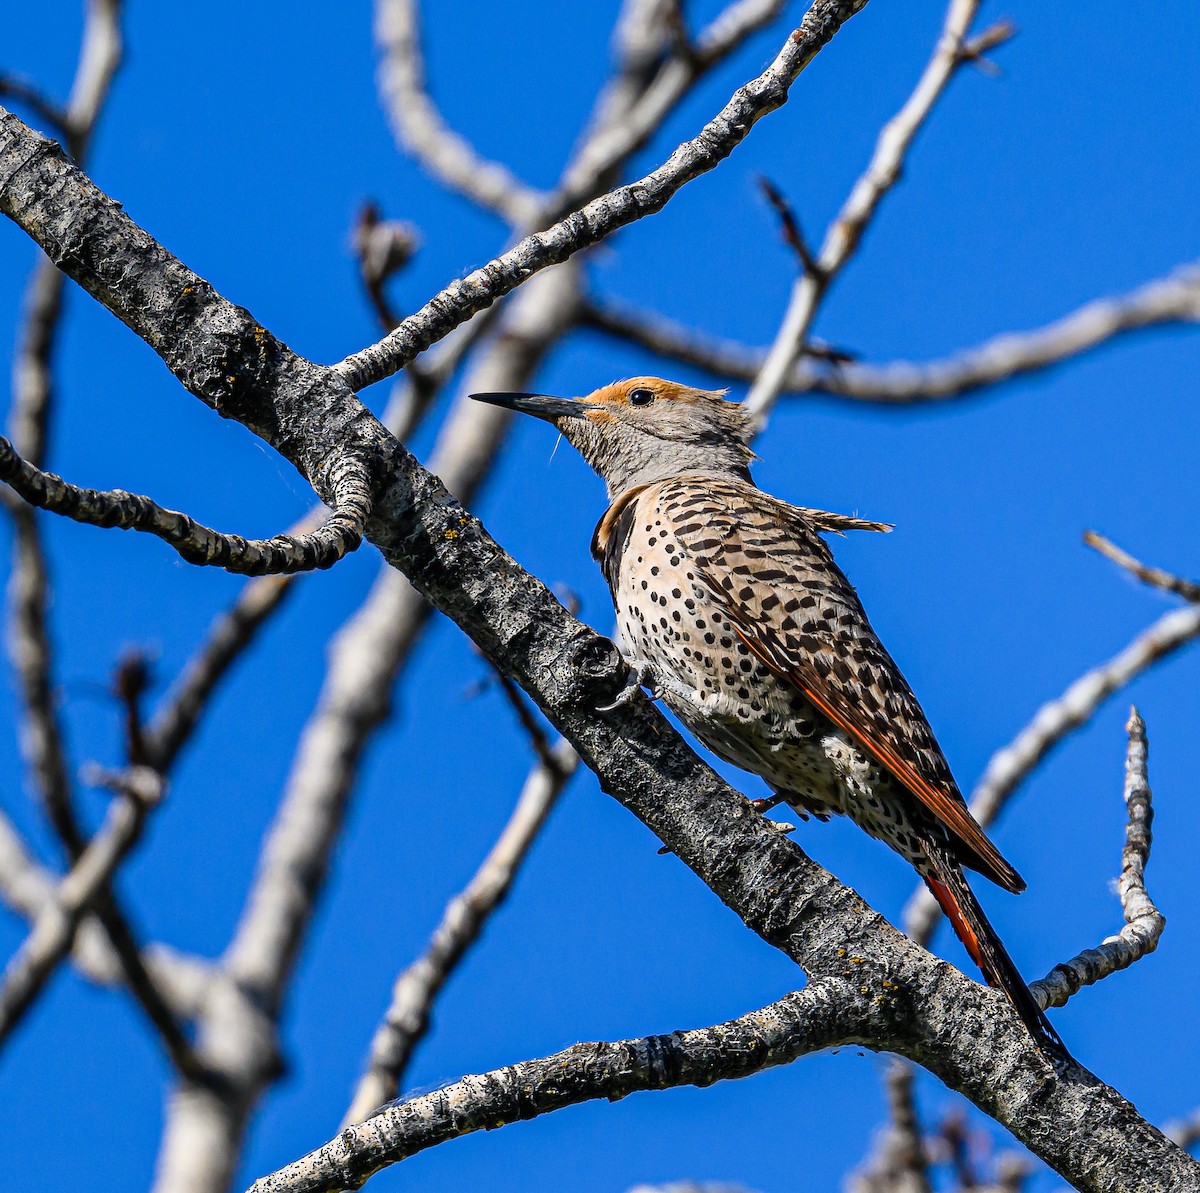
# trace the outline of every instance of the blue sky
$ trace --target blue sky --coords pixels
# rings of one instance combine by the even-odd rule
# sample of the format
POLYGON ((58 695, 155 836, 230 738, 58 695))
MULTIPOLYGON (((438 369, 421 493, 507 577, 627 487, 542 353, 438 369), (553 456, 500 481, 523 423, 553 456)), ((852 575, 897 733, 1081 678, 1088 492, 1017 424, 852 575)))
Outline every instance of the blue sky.
MULTIPOLYGON (((1168 569, 1200 574, 1195 522, 1198 334, 1175 328, 1131 338, 1063 368, 942 409, 895 413, 811 399, 782 405, 760 444, 759 484, 795 502, 896 522, 893 535, 851 537, 834 549, 925 707, 964 788, 1037 708, 1170 607, 1080 544, 1087 526, 1168 569)), ((1003 78, 963 71, 917 143, 904 177, 822 311, 815 333, 875 361, 930 358, 1057 317, 1094 296, 1122 291, 1198 256, 1200 13, 1111 3, 984 5, 984 22, 1010 16, 1021 32, 999 55, 1003 78)), ((91 175, 165 245, 305 356, 332 363, 377 337, 347 246, 352 215, 366 196, 421 228, 423 248, 391 292, 407 310, 504 247, 504 228, 432 183, 395 150, 375 96, 368 5, 154 5, 130 3, 127 56, 92 156, 91 175)), ((574 1043, 704 1025, 764 1004, 800 983, 796 968, 752 935, 639 824, 582 775, 561 802, 510 899, 446 992, 409 1079, 416 1089, 574 1043)), ((484 668, 458 630, 438 619, 408 670, 393 720, 374 745, 283 1025, 290 1070, 257 1117, 243 1171, 246 1181, 320 1143, 336 1129, 395 972, 412 959, 505 820, 530 761, 498 695, 469 696, 484 668)), ((1179 1058, 1193 1036, 1200 899, 1192 875, 1200 822, 1193 769, 1198 653, 1185 650, 1112 701, 1025 786, 994 835, 1030 883, 1020 900, 978 886, 1001 935, 1030 979, 1120 927, 1110 881, 1119 868, 1124 717, 1133 698, 1148 722, 1158 835, 1148 879, 1170 923, 1157 955, 1077 998, 1053 1020, 1077 1056, 1159 1123, 1200 1103, 1200 1087, 1179 1058)), ((924 64, 942 17, 941 3, 872 0, 726 164, 591 257, 594 288, 727 337, 767 342, 784 305, 794 266, 754 183, 765 172, 787 192, 812 235, 832 216, 924 64)), ((738 1083, 588 1106, 449 1144, 373 1179, 379 1191, 452 1188, 483 1180, 497 1192, 563 1184, 588 1193, 681 1178, 736 1180, 764 1192, 836 1189, 881 1119, 880 1059, 851 1048, 738 1083)), ((321 674, 326 640, 361 601, 378 564, 371 549, 304 583, 220 696, 120 887, 146 934, 211 957, 225 945, 321 674)), ((84 295, 69 293, 50 463, 74 482, 141 491, 218 527, 261 536, 283 529, 311 504, 307 484, 245 430, 217 418, 181 390, 150 351, 84 295)), ((0 1059, 0 1148, 43 1188, 130 1189, 150 1180, 166 1074, 156 1046, 125 1001, 63 974, 0 1059)), ((552 184, 605 71, 614 4, 431 5, 426 19, 429 79, 448 121, 538 187, 552 184)), ((242 582, 183 564, 160 542, 44 519, 58 587, 52 614, 74 761, 118 759, 118 713, 95 693, 125 645, 149 645, 169 678, 242 582)), ((584 618, 606 631, 612 611, 586 542, 604 501, 601 486, 544 425, 520 426, 477 509, 493 533, 529 570, 580 593, 584 618)), ((52 0, 8 13, 0 63, 63 95, 74 67, 79 11, 52 0)), ((891 917, 913 888, 906 866, 848 824, 804 827, 799 843, 891 917)), ((581 331, 553 353, 537 387, 567 394, 646 370, 705 380, 581 331)), ((756 38, 682 107, 636 164, 649 168, 698 127, 773 55, 784 25, 756 38)), ((17 763, 11 679, 0 688, 0 803, 53 856, 17 763)), ((33 248, 8 224, 0 227, 0 327, 14 328, 33 248)), ((918 1090, 931 1118, 957 1100, 928 1078, 918 1090)), ((2 913, 0 954, 16 948, 24 927, 2 913)), ((967 966, 957 944, 940 933, 935 947, 967 966)), ((387 385, 363 395, 380 410, 387 385)), ((6 376, 12 336, 0 338, 6 376)))

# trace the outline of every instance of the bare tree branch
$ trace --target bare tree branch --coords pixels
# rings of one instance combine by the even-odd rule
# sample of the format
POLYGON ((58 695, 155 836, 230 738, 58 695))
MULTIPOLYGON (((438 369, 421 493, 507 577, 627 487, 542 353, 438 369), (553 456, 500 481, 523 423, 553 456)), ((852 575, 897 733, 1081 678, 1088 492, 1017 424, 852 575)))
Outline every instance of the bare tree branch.
MULTIPOLYGON (((917 363, 905 361, 875 365, 835 360, 832 368, 816 368, 810 361, 830 358, 828 352, 813 351, 813 340, 807 340, 801 351, 807 359, 791 366, 781 392, 796 395, 822 394, 893 407, 950 400, 1063 363, 1124 335, 1158 327, 1200 322, 1200 268, 1191 264, 1120 297, 1094 301, 1047 327, 1027 332, 1005 334, 942 360, 917 363)), ((591 298, 581 317, 585 324, 614 337, 627 340, 652 353, 728 380, 752 383, 763 367, 767 350, 705 334, 650 311, 640 310, 610 299, 591 298)))
POLYGON ((67 128, 67 114, 65 109, 45 96, 37 86, 28 80, 15 75, 6 73, 0 75, 0 98, 10 98, 26 107, 56 135, 65 137, 67 128))
POLYGON ((888 405, 898 405, 949 400, 1063 363, 1124 335, 1154 327, 1200 322, 1200 269, 1194 263, 1121 296, 1093 301, 1043 329, 1000 335, 975 348, 938 361, 916 364, 904 362, 874 366, 857 364, 810 376, 792 375, 788 387, 798 392, 821 393, 888 405))
POLYGON ((1098 948, 1085 950, 1069 961, 1056 966, 1046 977, 1030 986, 1031 992, 1043 1008, 1063 1005, 1085 985, 1090 985, 1132 964, 1155 950, 1165 926, 1165 919, 1147 893, 1144 873, 1151 849, 1153 812, 1147 773, 1148 749, 1144 721, 1134 707, 1126 727, 1129 735, 1124 793, 1128 816, 1122 859, 1122 870, 1117 886, 1126 925, 1117 935, 1108 937, 1098 948))
POLYGON ((488 919, 507 895, 532 844, 577 765, 578 756, 568 743, 560 742, 530 772, 511 817, 479 869, 462 892, 449 903, 423 955, 400 975, 393 988, 391 1003, 372 1041, 367 1067, 343 1121, 343 1127, 359 1122, 397 1095, 400 1081, 417 1044, 427 1031, 433 1005, 445 983, 481 933, 488 919))
POLYGON ((795 283, 789 302, 773 343, 745 401, 752 416, 759 421, 779 397, 800 355, 819 305, 830 284, 850 260, 884 197, 899 179, 905 157, 915 137, 954 74, 964 62, 963 44, 979 5, 979 0, 952 0, 934 53, 908 101, 881 131, 872 159, 828 230, 813 268, 805 268, 795 283))
POLYGON ((71 485, 52 473, 44 472, 22 459, 7 440, 0 436, 0 479, 30 505, 91 525, 151 533, 169 544, 188 562, 248 575, 283 574, 329 568, 361 543, 363 526, 370 511, 370 494, 365 467, 349 454, 331 465, 331 488, 335 505, 329 517, 313 532, 298 536, 280 535, 268 540, 250 540, 208 529, 187 515, 161 507, 148 498, 121 490, 101 491, 71 485))
MULTIPOLYGON (((33 858, 9 818, 0 812, 0 899, 15 913, 33 923, 55 897, 59 880, 33 858)), ((194 1017, 208 983, 211 971, 209 963, 159 944, 150 944, 145 951, 145 964, 178 1018, 185 1021, 194 1017)), ((79 971, 92 982, 107 987, 119 987, 125 979, 122 966, 103 928, 93 915, 85 914, 75 935, 72 958, 79 971)))
POLYGON ((103 894, 113 874, 140 837, 145 816, 162 798, 162 786, 158 775, 147 768, 136 768, 121 778, 120 793, 111 806, 104 824, 36 915, 32 931, 9 962, 0 981, 0 1046, 4 1043, 43 988, 59 961, 70 952, 78 927, 89 908, 103 894))
MULTIPOLYGON (((11 116, 0 116, 0 209, 39 239, 78 281, 112 307, 159 352, 188 389, 254 430, 288 457, 326 497, 325 463, 336 450, 356 450, 377 465, 380 484, 366 534, 432 601, 461 624, 490 659, 514 677, 614 794, 755 930, 807 970, 814 985, 841 980, 857 1014, 868 1016, 871 1045, 910 1055, 985 1110, 1081 1188, 1101 1190, 1150 1165, 1168 1182, 1193 1180, 1200 1168, 1149 1125, 1115 1092, 1077 1067, 1061 1078, 1049 1074, 1004 1000, 919 950, 777 833, 690 751, 657 712, 643 705, 596 713, 622 686, 626 670, 612 647, 570 618, 405 451, 357 401, 337 374, 298 358, 153 241, 86 180, 11 116), (195 296, 182 318, 175 298, 183 286, 195 296)), ((244 1048, 222 1054, 222 1070, 237 1074, 244 1048)))
POLYGON ((545 230, 529 236, 487 265, 448 286, 382 340, 345 359, 332 370, 354 391, 390 376, 464 320, 520 285, 533 273, 566 260, 632 222, 659 211, 684 184, 715 167, 742 141, 759 118, 783 105, 792 82, 845 21, 864 6, 867 0, 815 0, 798 29, 794 31, 767 70, 738 90, 719 114, 693 139, 679 146, 666 163, 637 181, 618 187, 545 230))
POLYGON ((906 1061, 892 1057, 886 1070, 884 1085, 889 1115, 889 1123, 880 1134, 875 1146, 875 1153, 862 1170, 853 1175, 847 1185, 847 1193, 932 1193, 924 1138, 916 1110, 913 1067, 906 1061))
MULTIPOLYGON (((637 308, 593 295, 583 305, 580 312, 580 324, 633 344, 656 355, 711 374, 719 379, 752 382, 761 370, 767 350, 750 347, 735 341, 705 334, 666 318, 656 312, 637 308)), ((801 356, 808 360, 823 360, 841 364, 854 360, 852 353, 810 336, 801 348, 801 356)), ((802 363, 794 367, 784 391, 789 392, 807 388, 812 375, 808 366, 802 363)))
POLYGON ((629 67, 600 100, 600 115, 589 130, 583 148, 561 180, 549 212, 555 219, 593 196, 596 179, 605 178, 647 144, 669 114, 710 69, 728 57, 754 33, 766 27, 784 9, 784 0, 733 0, 690 45, 680 42, 677 16, 660 4, 655 15, 666 18, 659 23, 663 36, 660 52, 674 42, 675 55, 661 63, 648 81, 642 68, 651 46, 629 56, 629 67))
POLYGON ((387 299, 384 287, 388 279, 407 265, 419 247, 420 237, 415 227, 403 221, 383 219, 378 205, 371 200, 362 205, 352 232, 352 242, 365 292, 384 331, 391 331, 400 321, 387 299))
POLYGON ((380 51, 379 86, 396 140, 416 158, 431 175, 483 207, 503 217, 511 226, 522 226, 535 217, 544 202, 541 195, 518 179, 506 166, 483 158, 463 137, 449 129, 427 93, 416 0, 377 0, 375 7, 375 37, 380 51))
POLYGON ((615 1101, 637 1091, 692 1085, 705 1087, 719 1080, 749 1075, 852 1038, 855 1030, 835 982, 813 984, 760 1010, 712 1027, 610 1043, 582 1043, 555 1055, 464 1078, 433 1093, 387 1108, 363 1123, 346 1128, 331 1143, 252 1185, 253 1193, 320 1193, 327 1190, 356 1189, 375 1171, 449 1139, 481 1129, 490 1129, 600 1097, 615 1101))
MULTIPOLYGON (((78 860, 86 843, 73 806, 66 747, 56 705, 50 637, 47 626, 49 591, 48 569, 34 510, 18 502, 5 500, 14 520, 15 550, 10 587, 9 646, 25 711, 20 741, 50 821, 72 861, 78 860)), ((18 342, 10 432, 15 449, 37 467, 45 454, 53 395, 51 366, 62 313, 64 276, 47 258, 36 264, 27 289, 25 315, 18 342)), ((78 63, 65 115, 65 148, 80 164, 84 161, 114 77, 122 61, 121 0, 88 0, 78 63)), ((160 1035, 169 1055, 181 1070, 193 1068, 190 1047, 176 1019, 174 1009, 143 960, 137 940, 112 893, 103 891, 94 906, 124 971, 128 988, 160 1035)))
POLYGON ((1084 542, 1132 574, 1143 583, 1180 596, 1192 603, 1200 603, 1200 584, 1180 577, 1159 568, 1149 566, 1139 561, 1098 533, 1088 530, 1084 536, 1084 542))
MULTIPOLYGON (((1074 681, 1060 697, 1044 705, 1011 743, 994 754, 970 800, 971 813, 982 827, 991 825, 1020 785, 1063 738, 1087 722, 1106 699, 1157 662, 1200 635, 1200 606, 1189 606, 1166 613, 1113 658, 1074 681)), ((902 915, 906 933, 921 944, 928 943, 940 919, 940 909, 924 888, 914 891, 902 915)))

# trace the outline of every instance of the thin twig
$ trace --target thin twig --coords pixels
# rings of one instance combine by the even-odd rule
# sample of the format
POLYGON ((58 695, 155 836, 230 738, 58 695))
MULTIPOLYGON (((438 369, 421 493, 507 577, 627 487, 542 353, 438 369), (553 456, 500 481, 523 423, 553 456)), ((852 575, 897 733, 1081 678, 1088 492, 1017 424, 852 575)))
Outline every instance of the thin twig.
MULTIPOLYGON (((833 369, 817 369, 810 361, 823 359, 807 339, 802 351, 805 357, 790 369, 782 392, 795 395, 818 394, 893 407, 953 400, 1064 363, 1122 336, 1161 326, 1193 324, 1200 320, 1200 269, 1193 263, 1120 297, 1097 300, 1041 329, 1003 335, 938 361, 859 364, 832 357, 833 369)), ((767 350, 712 336, 673 321, 653 311, 639 310, 614 300, 593 298, 583 314, 584 323, 615 337, 625 339, 661 357, 698 368, 720 379, 752 383, 763 367, 767 350)))
POLYGON ((790 247, 797 257, 802 273, 818 274, 821 270, 809 247, 794 209, 781 190, 768 177, 762 176, 758 179, 760 188, 779 219, 785 243, 790 247))
POLYGON ((46 124, 55 135, 65 137, 68 123, 66 110, 58 104, 46 97, 35 84, 21 77, 3 73, 0 77, 0 98, 11 98, 29 109, 46 124))
POLYGON ((355 391, 391 375, 470 316, 525 282, 533 273, 566 260, 623 227, 662 209, 686 183, 717 166, 749 133, 755 122, 784 103, 793 81, 843 24, 866 4, 866 0, 816 0, 764 73, 739 88, 721 111, 692 140, 682 143, 664 164, 634 182, 613 189, 547 229, 527 237, 487 265, 450 284, 381 341, 359 351, 333 367, 336 374, 355 391))
POLYGON ((46 983, 59 961, 70 952, 80 922, 96 900, 102 897, 113 874, 140 837, 145 816, 162 798, 160 776, 146 768, 134 768, 121 777, 120 793, 111 806, 104 824, 39 911, 29 935, 10 961, 0 981, 0 1046, 7 1039, 46 983))
POLYGON ((1200 602, 1200 583, 1185 579, 1161 569, 1144 564, 1096 532, 1090 530, 1084 533, 1084 542, 1121 567, 1130 572, 1139 580, 1151 586, 1180 596, 1192 603, 1200 602))
POLYGON ((490 916, 505 899, 534 840, 579 762, 572 746, 560 741, 536 764, 526 780, 516 806, 506 826, 468 885, 449 903, 422 956, 399 976, 393 988, 391 1003, 371 1043, 368 1065, 343 1121, 343 1127, 358 1123, 394 1097, 416 1046, 428 1029, 432 1008, 445 983, 481 933, 490 916))
POLYGON ((280 535, 268 540, 251 540, 209 529, 187 515, 161 507, 148 498, 121 490, 101 491, 78 487, 21 459, 9 441, 0 436, 0 479, 30 505, 94 526, 139 531, 155 535, 173 547, 188 562, 248 575, 283 574, 329 568, 361 544, 363 527, 371 510, 371 494, 365 465, 349 453, 335 467, 333 485, 340 498, 327 520, 312 533, 299 536, 280 535))
MULTIPOLYGON (((1060 697, 1044 705, 1011 743, 994 754, 970 800, 971 815, 984 829, 993 823, 1019 786, 1062 739, 1087 722, 1106 699, 1163 658, 1200 636, 1200 606, 1190 606, 1167 612, 1114 657, 1073 682, 1060 697)), ((902 920, 905 932, 918 943, 927 944, 940 921, 940 908, 923 887, 913 892, 905 908, 902 920)))
POLYGON ((352 233, 351 241, 354 249, 364 290, 384 331, 390 331, 401 321, 386 297, 385 285, 389 278, 404 268, 412 259, 420 244, 420 237, 415 227, 407 222, 383 219, 377 202, 368 201, 360 208, 352 233))
POLYGON ((754 420, 761 421, 783 391, 802 350, 821 301, 831 283, 850 260, 882 200, 899 179, 908 149, 952 77, 963 63, 962 46, 978 8, 979 0, 951 0, 938 44, 913 93, 901 109, 881 130, 871 161, 827 231, 813 268, 806 268, 794 284, 789 302, 773 343, 745 401, 754 420))
POLYGON ((1155 950, 1165 926, 1165 919, 1148 895, 1145 884, 1145 870, 1151 850, 1153 811, 1147 773, 1148 748, 1144 722, 1134 707, 1127 724, 1128 740, 1124 793, 1127 815, 1121 874, 1116 885, 1126 924, 1117 935, 1106 938, 1097 948, 1085 950, 1069 961, 1059 964, 1044 978, 1029 987, 1042 1009, 1063 1005, 1080 989, 1127 967, 1155 950))

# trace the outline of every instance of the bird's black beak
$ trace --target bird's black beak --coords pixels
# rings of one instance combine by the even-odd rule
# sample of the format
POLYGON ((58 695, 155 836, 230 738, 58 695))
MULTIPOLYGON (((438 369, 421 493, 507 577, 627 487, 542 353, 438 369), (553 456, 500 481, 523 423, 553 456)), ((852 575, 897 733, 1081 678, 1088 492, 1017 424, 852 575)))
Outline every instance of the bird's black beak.
POLYGON ((499 392, 470 394, 472 399, 552 421, 562 418, 583 418, 592 407, 580 400, 563 398, 540 394, 499 392))

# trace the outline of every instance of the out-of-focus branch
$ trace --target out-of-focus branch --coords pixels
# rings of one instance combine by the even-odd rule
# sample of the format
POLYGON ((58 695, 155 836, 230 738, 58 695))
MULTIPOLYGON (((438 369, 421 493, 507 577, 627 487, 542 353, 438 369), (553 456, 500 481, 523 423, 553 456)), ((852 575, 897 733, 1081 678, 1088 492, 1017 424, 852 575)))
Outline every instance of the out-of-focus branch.
POLYGON ((887 405, 902 405, 949 400, 1061 364, 1113 340, 1148 328, 1200 322, 1200 267, 1192 264, 1118 297, 1095 300, 1042 329, 997 336, 981 345, 941 360, 925 363, 899 362, 881 365, 856 364, 818 373, 812 370, 791 373, 788 388, 795 392, 820 393, 887 405))
MULTIPOLYGON (((580 324, 633 344, 661 357, 710 373, 722 379, 752 382, 762 367, 767 351, 749 347, 738 342, 704 334, 668 319, 658 313, 591 296, 580 309, 580 324)), ((801 355, 807 359, 840 363, 854 360, 853 353, 810 337, 801 348, 801 355)), ((801 378, 809 378, 808 367, 802 364, 795 367, 786 390, 793 391, 801 378)))
POLYGON ((747 1076, 848 1039, 853 1030, 838 982, 817 982, 768 1006, 721 1025, 634 1040, 578 1044, 560 1053, 462 1079, 439 1090, 386 1109, 362 1123, 347 1128, 325 1146, 252 1185, 253 1193, 311 1193, 359 1187, 374 1172, 451 1138, 531 1118, 599 1097, 614 1101, 637 1091, 692 1085, 707 1086, 721 1080, 747 1076))
MULTIPOLYGON (((0 899, 15 912, 32 923, 55 898, 59 879, 33 859, 8 817, 0 813, 0 899)), ((150 944, 145 951, 145 963, 157 987, 180 1020, 187 1021, 194 1017, 206 991, 212 967, 200 959, 157 944, 150 944)), ((85 914, 76 932, 73 944, 73 960, 80 972, 91 981, 106 987, 120 987, 124 979, 122 966, 103 928, 93 914, 85 914)))
POLYGON ((1142 582, 1161 590, 1173 593, 1192 603, 1200 603, 1200 583, 1177 576, 1162 569, 1144 564, 1098 533, 1088 530, 1083 537, 1085 543, 1129 572, 1142 582))
POLYGON ((466 140, 446 125, 427 91, 417 11, 417 0, 377 0, 375 11, 375 38, 381 54, 378 82, 395 138, 436 178, 483 207, 495 212, 513 226, 522 226, 541 209, 543 197, 516 177, 505 165, 483 158, 466 140))
POLYGON ((506 826, 468 885, 449 903, 423 955, 400 975, 394 986, 390 1005, 372 1041, 367 1067, 343 1121, 343 1127, 358 1123, 395 1096, 415 1047, 428 1029, 432 1007, 444 984, 482 932, 487 921, 507 895, 534 840, 578 764, 578 756, 570 745, 561 741, 546 752, 527 777, 516 806, 506 826))
POLYGON ((761 420, 783 391, 801 352, 821 301, 832 282, 850 260, 882 200, 898 180, 910 145, 954 74, 970 56, 963 53, 966 36, 977 12, 979 0, 951 0, 939 41, 931 59, 906 104, 882 129, 872 159, 827 231, 814 267, 804 269, 795 284, 776 337, 746 398, 746 405, 755 421, 761 420))
POLYGON ((148 498, 121 490, 101 491, 74 486, 24 460, 7 440, 0 436, 0 479, 29 504, 93 526, 151 533, 169 544, 188 562, 248 575, 284 574, 328 568, 359 546, 372 503, 367 469, 350 453, 333 465, 331 479, 336 505, 328 518, 313 532, 299 536, 281 535, 268 540, 251 540, 209 529, 187 515, 161 507, 148 498))
POLYGON ((915 1102, 915 1074, 912 1065, 899 1058, 892 1058, 888 1065, 884 1085, 889 1117, 888 1125, 881 1131, 870 1160, 847 1181, 847 1193, 932 1193, 925 1144, 915 1102))
MULTIPOLYGON (((1018 787, 1064 737, 1087 722, 1105 700, 1157 662, 1200 635, 1200 606, 1191 605, 1165 614, 1113 658, 1074 681, 1060 697, 1044 705, 1025 729, 1008 745, 993 755, 970 801, 972 816, 985 828, 994 821, 1018 787)), ((923 887, 912 895, 903 914, 904 931, 918 943, 927 944, 940 920, 940 908, 923 887)))
POLYGON ((67 114, 65 109, 44 95, 38 87, 28 80, 11 74, 1 74, 0 79, 0 98, 9 98, 26 107, 45 124, 49 126, 52 133, 57 136, 65 137, 67 132, 67 114))
POLYGON ((367 201, 360 209, 352 234, 352 241, 364 290, 385 332, 392 330, 401 320, 388 301, 385 290, 386 281, 409 263, 420 245, 420 237, 415 227, 404 221, 383 219, 378 203, 367 201))
POLYGON ((1174 1120, 1166 1124, 1163 1129, 1165 1134, 1178 1146, 1189 1151, 1200 1142, 1200 1108, 1185 1118, 1174 1120))
MULTIPOLYGON (((829 351, 814 351, 814 341, 807 339, 801 351, 805 358, 792 366, 781 388, 786 395, 822 394, 882 405, 899 406, 951 400, 1064 363, 1124 335, 1158 327, 1200 322, 1200 268, 1192 264, 1119 297, 1097 300, 1043 329, 1001 335, 979 346, 937 361, 862 364, 830 357, 829 351), (812 361, 831 360, 832 367, 816 367, 812 361)), ((703 333, 657 314, 608 299, 592 298, 582 317, 585 324, 614 337, 627 340, 654 354, 709 373, 720 379, 752 383, 762 369, 767 350, 703 333)))
POLYGON ((637 1185, 628 1190, 628 1193, 753 1193, 747 1186, 725 1182, 699 1182, 686 1180, 657 1185, 637 1185))
POLYGON ((630 223, 659 211, 686 183, 715 167, 745 138, 758 120, 784 103, 791 85, 809 62, 847 20, 864 6, 867 0, 814 0, 800 27, 791 34, 766 71, 737 90, 723 109, 691 140, 680 145, 666 162, 639 180, 613 189, 541 232, 534 233, 484 267, 451 284, 401 323, 389 336, 341 361, 332 371, 354 391, 390 376, 476 311, 483 309, 527 280, 531 274, 564 261, 630 223))
MULTIPOLYGON (((10 585, 9 644, 25 714, 21 728, 21 744, 51 824, 73 862, 79 859, 87 842, 74 810, 67 752, 56 703, 51 644, 46 620, 50 594, 49 573, 34 509, 8 497, 3 501, 13 517, 15 536, 14 560, 10 585)), ((40 258, 27 286, 24 321, 18 337, 10 434, 15 451, 37 468, 45 455, 53 396, 52 360, 60 325, 65 277, 48 259, 40 258)), ((77 68, 65 114, 65 147, 78 164, 84 161, 122 55, 121 0, 88 0, 77 68)), ((142 956, 139 943, 111 892, 101 891, 93 904, 124 972, 128 988, 158 1032, 170 1057, 183 1072, 194 1069, 189 1045, 179 1025, 175 1007, 142 956)))
POLYGON ((138 841, 146 815, 162 798, 161 778, 149 768, 138 767, 118 777, 113 784, 119 792, 99 832, 93 838, 37 914, 31 932, 7 966, 0 981, 0 1046, 6 1040, 47 982, 58 963, 70 951, 83 916, 105 890, 118 866, 138 841))
POLYGON ((395 1096, 414 1050, 428 1029, 433 1004, 453 971, 474 944, 492 914, 508 894, 526 856, 578 764, 578 756, 568 743, 560 742, 529 773, 508 823, 470 882, 448 905, 421 958, 401 974, 391 992, 391 1004, 372 1040, 366 1068, 341 1126, 360 1122, 395 1096))
POLYGON ((1165 919, 1148 895, 1145 884, 1145 870, 1151 849, 1153 812, 1147 772, 1148 747, 1144 722, 1134 707, 1127 724, 1128 740, 1124 794, 1127 811, 1127 821, 1122 858, 1122 870, 1117 886, 1126 926, 1116 935, 1106 938, 1098 948, 1086 950, 1067 962, 1057 965, 1046 977, 1029 987, 1042 1008, 1063 1005, 1085 985, 1090 985, 1134 963, 1155 950, 1165 926, 1165 919))
POLYGON ((674 108, 712 68, 740 47, 750 35, 766 27, 784 9, 784 0, 734 0, 691 43, 683 35, 678 15, 657 5, 659 22, 659 42, 651 48, 644 29, 630 37, 629 21, 623 23, 622 35, 628 40, 643 43, 634 54, 625 54, 627 67, 599 101, 600 115, 590 128, 583 147, 561 179, 548 212, 552 218, 559 218, 593 195, 596 178, 605 178, 647 144, 674 108), (652 72, 646 72, 652 52, 659 56, 652 72), (673 42, 674 55, 663 58, 673 42))

